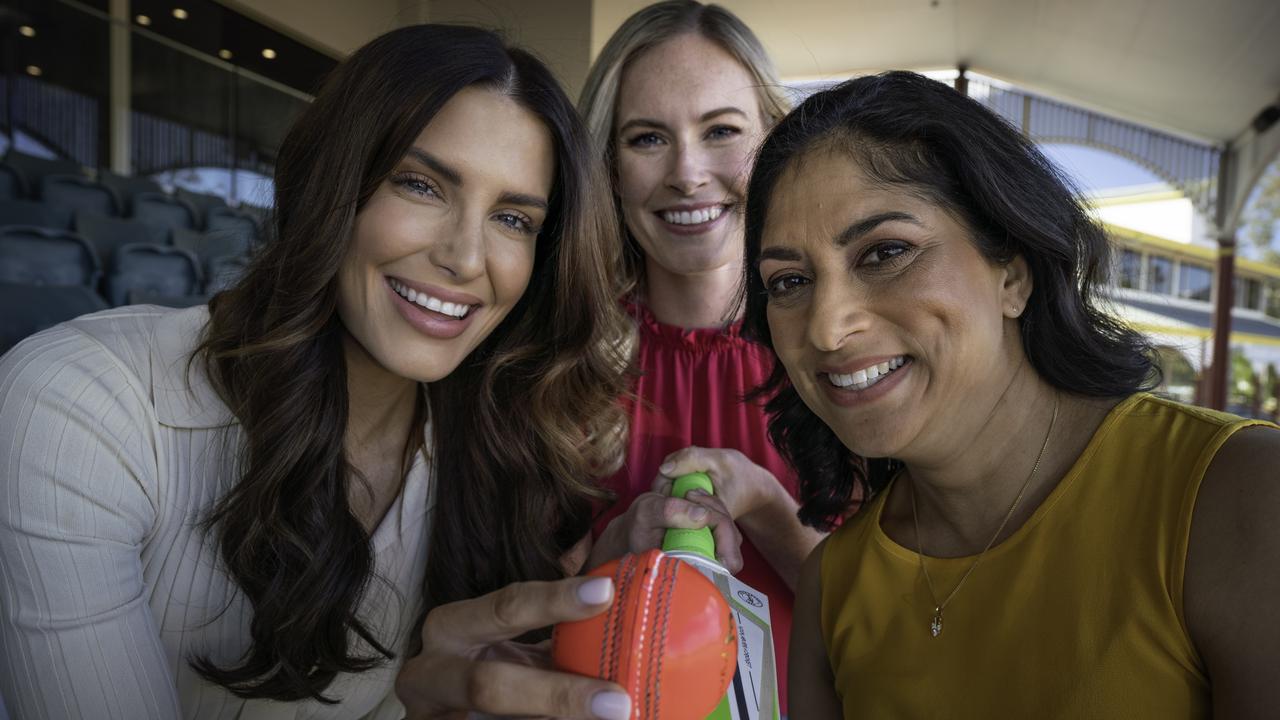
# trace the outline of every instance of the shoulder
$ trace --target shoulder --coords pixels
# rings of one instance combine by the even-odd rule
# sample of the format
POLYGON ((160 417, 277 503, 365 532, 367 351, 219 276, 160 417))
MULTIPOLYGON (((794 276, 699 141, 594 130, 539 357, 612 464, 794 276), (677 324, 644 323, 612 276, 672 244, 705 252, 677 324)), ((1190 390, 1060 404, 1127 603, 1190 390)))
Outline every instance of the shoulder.
POLYGON ((1280 700, 1280 692, 1262 668, 1274 668, 1280 660, 1280 625, 1267 616, 1280 592, 1280 524, 1275 521, 1276 509, 1280 507, 1280 430, 1266 425, 1244 426, 1237 422, 1211 458, 1195 502, 1187 556, 1184 588, 1186 621, 1193 640, 1214 679, 1215 708, 1236 716, 1246 716, 1249 708, 1274 707, 1280 700))
MULTIPOLYGON (((80 407, 103 414, 122 411, 134 416, 151 415, 158 409, 165 416, 168 404, 166 397, 185 383, 186 364, 206 323, 207 309, 202 307, 179 310, 149 306, 128 306, 83 316, 28 337, 0 358, 0 408, 8 419, 15 413, 29 413, 36 402, 50 408, 80 407)), ((195 395, 204 394, 208 382, 196 382, 195 395)), ((192 395, 191 388, 181 387, 181 395, 192 395)))
POLYGON ((121 308, 83 316, 40 332, 20 342, 0 359, 0 396, 9 400, 47 390, 69 390, 80 386, 131 385, 141 390, 145 384, 138 376, 138 370, 148 366, 145 339, 152 335, 147 327, 150 316, 133 308, 121 308))

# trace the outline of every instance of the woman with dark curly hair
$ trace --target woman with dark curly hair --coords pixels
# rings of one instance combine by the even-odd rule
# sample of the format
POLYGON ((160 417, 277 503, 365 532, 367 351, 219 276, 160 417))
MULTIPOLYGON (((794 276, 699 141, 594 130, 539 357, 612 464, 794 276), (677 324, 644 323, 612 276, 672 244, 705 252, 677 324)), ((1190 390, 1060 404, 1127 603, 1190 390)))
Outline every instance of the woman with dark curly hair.
POLYGON ((624 348, 632 332, 617 306, 615 223, 588 136, 557 82, 539 62, 485 30, 419 25, 372 40, 338 68, 290 131, 277 156, 274 231, 240 284, 197 309, 126 307, 73 320, 21 343, 0 362, 0 688, 14 716, 92 718, 420 717, 467 709, 510 714, 626 718, 630 701, 615 685, 541 670, 536 647, 503 642, 526 631, 600 612, 611 599, 610 580, 571 578, 585 552, 569 552, 588 534, 595 479, 618 466, 626 422, 616 402, 626 388, 624 348))
POLYGON ((861 78, 811 97, 776 126, 761 148, 747 194, 747 326, 779 358, 768 388, 771 435, 799 472, 803 519, 822 528, 843 515, 858 483, 872 499, 817 548, 805 565, 797 601, 790 675, 795 717, 1264 717, 1280 706, 1280 626, 1266 614, 1280 592, 1280 526, 1273 518, 1280 501, 1280 434, 1267 424, 1168 401, 1148 394, 1155 372, 1147 342, 1100 309, 1098 294, 1109 262, 1106 236, 1031 142, 988 110, 939 82, 901 72, 861 78))

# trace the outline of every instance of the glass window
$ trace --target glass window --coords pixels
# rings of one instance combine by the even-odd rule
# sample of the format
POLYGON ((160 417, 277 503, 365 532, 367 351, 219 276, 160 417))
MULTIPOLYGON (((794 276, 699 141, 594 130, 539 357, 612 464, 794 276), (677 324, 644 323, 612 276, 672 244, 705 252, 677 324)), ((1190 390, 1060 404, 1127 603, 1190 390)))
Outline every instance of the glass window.
POLYGON ((1261 284, 1257 279, 1236 277, 1235 282, 1235 307, 1254 309, 1259 308, 1260 304, 1261 284))
POLYGON ((1270 316, 1280 318, 1280 285, 1273 284, 1269 284, 1267 292, 1268 301, 1267 299, 1266 313, 1270 316))
POLYGON ((1211 293, 1213 276, 1212 271, 1209 267, 1185 262, 1180 266, 1179 288, 1178 295, 1180 297, 1208 302, 1211 297, 1211 293))
POLYGON ((1139 253, 1125 248, 1120 257, 1118 280, 1119 287, 1136 289, 1140 288, 1141 262, 1141 257, 1139 253))
POLYGON ((1173 259, 1152 254, 1148 259, 1147 291, 1162 294, 1171 294, 1172 290, 1173 266, 1173 259))

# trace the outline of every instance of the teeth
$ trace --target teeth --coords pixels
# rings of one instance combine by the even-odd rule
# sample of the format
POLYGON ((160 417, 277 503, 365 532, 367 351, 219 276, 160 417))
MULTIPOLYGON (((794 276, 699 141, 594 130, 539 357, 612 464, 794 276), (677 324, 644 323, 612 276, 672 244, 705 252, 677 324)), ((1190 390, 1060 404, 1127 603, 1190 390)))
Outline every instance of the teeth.
POLYGON ((665 221, 673 224, 686 225, 702 224, 714 220, 724 212, 724 206, 714 206, 692 211, 663 211, 662 216, 665 221))
POLYGON ((424 292, 419 292, 395 280, 391 280, 390 284, 395 292, 409 301, 429 310, 460 319, 466 315, 471 308, 467 305, 443 301, 424 292))
POLYGON ((905 356, 899 356, 887 361, 847 374, 828 374, 827 378, 834 386, 842 388, 850 388, 861 390, 871 387, 893 371, 905 364, 906 360, 905 356))

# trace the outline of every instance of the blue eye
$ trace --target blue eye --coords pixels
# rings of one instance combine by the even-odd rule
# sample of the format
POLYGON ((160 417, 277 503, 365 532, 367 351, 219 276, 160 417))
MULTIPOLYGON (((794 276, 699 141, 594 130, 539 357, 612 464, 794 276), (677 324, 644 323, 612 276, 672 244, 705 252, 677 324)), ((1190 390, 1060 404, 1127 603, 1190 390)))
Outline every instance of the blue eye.
POLYGON ((428 178, 422 175, 410 174, 402 174, 393 176, 392 181, 394 185, 414 194, 426 197, 439 197, 440 193, 436 185, 428 178))
POLYGON ((736 127, 724 125, 719 125, 710 129, 707 134, 708 139, 717 140, 722 140, 731 138, 741 134, 742 131, 736 127))
POLYGON ((516 213, 508 212, 501 212, 496 217, 499 223, 522 234, 529 235, 534 235, 538 233, 541 228, 535 228, 532 222, 527 218, 516 213))
POLYGON ((662 138, 657 133, 651 132, 646 132, 630 137, 625 141, 628 146, 633 147, 638 147, 642 148, 655 146, 663 142, 662 138))

